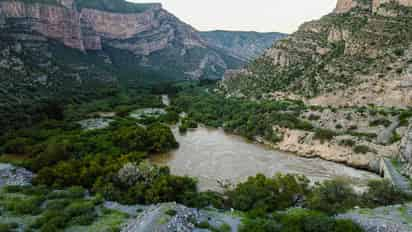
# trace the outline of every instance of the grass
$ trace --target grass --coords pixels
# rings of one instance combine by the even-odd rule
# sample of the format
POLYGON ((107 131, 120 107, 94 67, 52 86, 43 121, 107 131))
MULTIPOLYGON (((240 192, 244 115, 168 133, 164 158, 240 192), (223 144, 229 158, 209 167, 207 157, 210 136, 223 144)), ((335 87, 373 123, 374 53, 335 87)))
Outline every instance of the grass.
POLYGON ((0 231, 8 226, 6 224, 16 223, 22 225, 26 228, 38 229, 42 230, 59 228, 68 231, 78 231, 82 232, 91 231, 118 231, 128 217, 126 214, 117 211, 104 208, 98 198, 84 199, 84 190, 80 191, 80 187, 74 187, 63 191, 52 191, 43 187, 32 187, 9 187, 1 189, 0 196, 0 220, 2 224, 0 224, 0 231))
POLYGON ((104 209, 104 214, 97 219, 94 223, 89 226, 74 226, 70 227, 65 230, 67 232, 78 232, 99 231, 121 231, 119 230, 121 226, 124 222, 125 222, 128 217, 129 216, 125 214, 117 211, 104 209))

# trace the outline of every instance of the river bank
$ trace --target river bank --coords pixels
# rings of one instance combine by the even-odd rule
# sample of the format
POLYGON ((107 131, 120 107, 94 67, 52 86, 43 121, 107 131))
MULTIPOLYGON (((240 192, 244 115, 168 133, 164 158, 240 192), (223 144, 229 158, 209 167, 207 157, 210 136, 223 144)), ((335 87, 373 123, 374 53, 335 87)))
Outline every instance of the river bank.
POLYGON ((287 174, 299 174, 307 176, 313 182, 322 181, 339 177, 345 179, 354 185, 360 188, 365 187, 368 180, 375 179, 379 179, 380 177, 367 171, 359 170, 337 163, 327 161, 317 158, 304 158, 288 153, 272 149, 268 146, 247 141, 239 136, 227 134, 221 129, 213 129, 202 127, 197 128, 199 129, 190 130, 185 134, 179 133, 177 128, 173 128, 174 134, 181 147, 169 153, 154 156, 151 160, 155 163, 160 165, 169 166, 173 174, 180 175, 186 175, 198 178, 200 190, 214 190, 221 191, 221 184, 236 184, 245 180, 250 176, 255 176, 258 172, 268 176, 273 176, 278 173, 287 174))

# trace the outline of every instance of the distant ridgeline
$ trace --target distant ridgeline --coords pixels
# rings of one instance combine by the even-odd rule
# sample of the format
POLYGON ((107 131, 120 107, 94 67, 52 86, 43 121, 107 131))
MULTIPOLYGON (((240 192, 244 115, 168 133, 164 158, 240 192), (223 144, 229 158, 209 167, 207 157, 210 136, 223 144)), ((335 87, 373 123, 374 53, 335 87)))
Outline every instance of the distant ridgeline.
POLYGON ((339 0, 334 12, 318 20, 305 23, 294 33, 288 37, 278 41, 261 56, 249 64, 245 69, 228 72, 221 85, 221 90, 228 95, 240 97, 293 98, 314 100, 317 104, 325 102, 333 104, 338 102, 351 105, 362 105, 371 104, 391 106, 412 106, 412 0, 387 1, 383 0, 339 0))

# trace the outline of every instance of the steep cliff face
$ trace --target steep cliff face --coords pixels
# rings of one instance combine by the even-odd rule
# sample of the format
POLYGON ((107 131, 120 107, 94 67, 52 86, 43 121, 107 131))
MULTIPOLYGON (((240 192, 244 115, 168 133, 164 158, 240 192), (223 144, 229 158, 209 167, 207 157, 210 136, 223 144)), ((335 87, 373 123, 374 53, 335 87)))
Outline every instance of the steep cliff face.
POLYGON ((412 1, 410 0, 373 0, 369 1, 357 0, 338 0, 337 5, 334 11, 336 13, 346 13, 357 7, 359 7, 371 10, 372 12, 376 12, 381 6, 382 5, 390 3, 395 3, 400 5, 409 7, 412 6, 412 1))
POLYGON ((248 61, 254 59, 263 54, 264 50, 272 46, 274 42, 287 36, 286 34, 274 32, 268 33, 251 32, 229 31, 208 31, 206 32, 201 32, 200 34, 203 39, 205 39, 209 46, 226 51, 230 54, 243 60, 248 61))
POLYGON ((271 97, 278 91, 297 94, 314 104, 329 105, 365 105, 372 104, 388 106, 409 106, 412 102, 411 83, 412 13, 412 7, 405 6, 409 2, 403 2, 399 4, 395 2, 380 4, 376 11, 372 12, 372 0, 365 1, 339 1, 335 13, 323 17, 319 20, 305 23, 293 34, 285 39, 279 40, 260 57, 247 67, 248 73, 225 79, 222 84, 222 90, 231 95, 258 97, 271 97))
POLYGON ((68 99, 76 101, 97 98, 112 94, 121 85, 128 87, 184 79, 221 78, 226 69, 240 67, 243 61, 223 51, 208 46, 194 29, 163 9, 160 4, 135 4, 119 0, 0 0, 0 116, 0 128, 5 129, 16 124, 25 126, 35 119, 32 112, 40 112, 36 107, 42 102, 52 99, 62 102, 68 99))
MULTIPOLYGON (((163 9, 160 4, 137 4, 127 3, 122 0, 109 1, 105 0, 96 1, 72 0, 50 0, 45 5, 45 1, 34 2, 3 0, 0 4, 0 21, 4 22, 2 27, 7 29, 11 22, 20 21, 25 27, 24 35, 38 34, 49 40, 59 41, 66 46, 83 52, 94 51, 105 51, 107 47, 121 50, 133 54, 135 61, 135 65, 163 73, 171 74, 168 69, 174 70, 172 79, 197 78, 219 78, 226 68, 232 68, 240 65, 242 61, 228 54, 223 54, 209 47, 192 27, 182 22, 173 15, 163 9), (176 67, 170 67, 170 61, 165 55, 176 61, 176 67), (185 62, 188 58, 191 62, 185 62), (207 59, 207 65, 204 64, 207 59)), ((22 34, 17 27, 17 33, 22 34)))

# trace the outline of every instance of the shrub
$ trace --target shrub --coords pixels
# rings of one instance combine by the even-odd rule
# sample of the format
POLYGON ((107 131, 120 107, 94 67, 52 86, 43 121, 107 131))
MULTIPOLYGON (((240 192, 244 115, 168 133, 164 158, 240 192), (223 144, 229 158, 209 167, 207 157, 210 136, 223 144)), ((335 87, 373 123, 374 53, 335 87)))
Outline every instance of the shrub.
POLYGON ((244 211, 256 210, 260 212, 273 212, 274 210, 283 209, 294 206, 296 204, 296 200, 305 195, 309 192, 308 180, 304 177, 297 175, 281 175, 279 174, 272 178, 267 178, 263 175, 259 174, 254 177, 249 177, 246 182, 238 184, 235 189, 229 191, 225 194, 229 197, 229 203, 232 208, 244 211))
POLYGON ((16 231, 14 230, 18 228, 18 224, 16 223, 0 223, 0 232, 11 232, 16 231))
POLYGON ((358 203, 357 196, 351 186, 342 179, 337 179, 333 180, 328 180, 316 186, 311 197, 310 197, 308 201, 308 205, 310 209, 317 210, 328 213, 333 214, 337 213, 342 212, 353 207, 358 203))
POLYGON ((10 211, 17 215, 36 215, 41 212, 40 206, 43 201, 43 199, 39 197, 32 197, 27 199, 19 198, 15 198, 7 199, 7 200, 5 204, 5 208, 9 211, 10 211))
POLYGON ((406 200, 405 196, 397 189, 387 180, 372 180, 368 182, 368 191, 363 194, 363 198, 366 204, 370 207, 374 207, 382 205, 392 205, 402 203, 406 200))
POLYGON ((308 119, 312 121, 316 121, 320 119, 320 116, 315 114, 310 114, 308 118, 308 119))
POLYGON ((26 138, 18 137, 11 140, 9 140, 4 144, 3 148, 5 153, 14 154, 25 154, 31 151, 30 146, 33 145, 34 141, 32 139, 26 138))
POLYGON ((170 216, 175 216, 177 213, 177 211, 173 209, 168 209, 165 213, 170 216))
POLYGON ((339 145, 343 146, 347 146, 352 147, 357 143, 353 140, 351 139, 341 139, 343 140, 339 141, 339 145))
POLYGON ((332 140, 336 135, 337 137, 337 133, 331 130, 323 129, 316 129, 314 136, 314 139, 321 140, 319 141, 323 142, 327 140, 332 140))
POLYGON ((361 154, 365 154, 372 151, 368 146, 364 145, 358 145, 354 147, 353 150, 356 153, 361 154))

